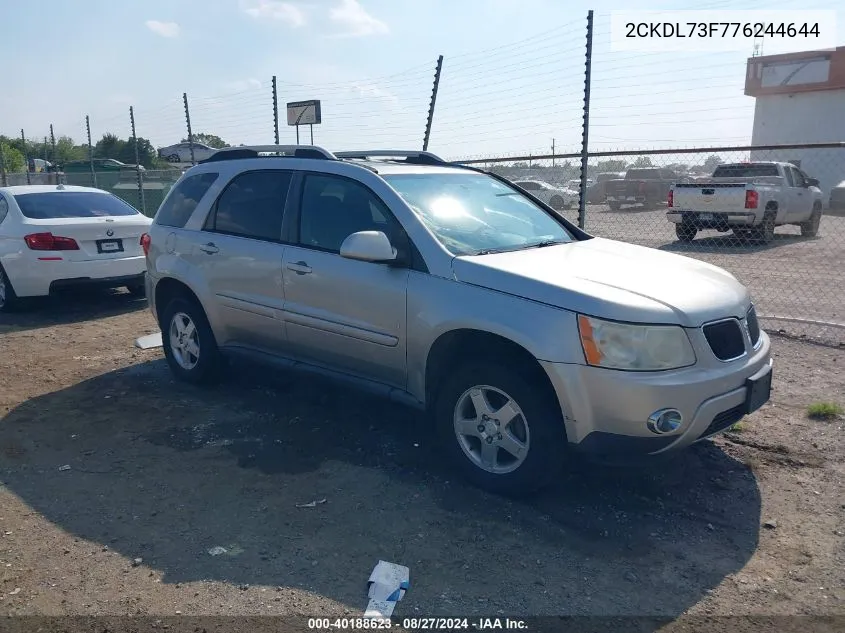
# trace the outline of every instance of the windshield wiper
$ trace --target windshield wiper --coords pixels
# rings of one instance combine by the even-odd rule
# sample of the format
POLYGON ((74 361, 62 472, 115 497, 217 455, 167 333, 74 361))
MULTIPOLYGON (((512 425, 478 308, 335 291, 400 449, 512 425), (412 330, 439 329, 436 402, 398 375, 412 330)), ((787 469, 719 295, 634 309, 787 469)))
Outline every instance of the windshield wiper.
POLYGON ((566 241, 556 240, 547 240, 528 245, 524 247, 524 249, 533 248, 541 248, 556 245, 567 243, 566 241))

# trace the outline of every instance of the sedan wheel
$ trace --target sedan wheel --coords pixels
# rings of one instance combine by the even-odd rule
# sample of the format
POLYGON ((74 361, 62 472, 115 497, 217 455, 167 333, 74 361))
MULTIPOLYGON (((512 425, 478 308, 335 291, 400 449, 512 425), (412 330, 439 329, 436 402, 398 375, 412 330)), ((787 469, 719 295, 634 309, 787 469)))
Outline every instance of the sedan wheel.
POLYGON ((14 307, 17 298, 4 270, 0 266, 0 312, 11 311, 14 307))
POLYGON ((181 162, 180 156, 179 155, 174 153, 174 154, 169 155, 167 158, 168 161, 173 162, 181 162))
POLYGON ((475 385, 461 394, 455 407, 453 416, 455 433, 461 448, 468 459, 478 467, 490 473, 501 474, 512 472, 521 466, 528 454, 530 447, 530 431, 525 415, 517 403, 507 393, 488 385, 475 385))

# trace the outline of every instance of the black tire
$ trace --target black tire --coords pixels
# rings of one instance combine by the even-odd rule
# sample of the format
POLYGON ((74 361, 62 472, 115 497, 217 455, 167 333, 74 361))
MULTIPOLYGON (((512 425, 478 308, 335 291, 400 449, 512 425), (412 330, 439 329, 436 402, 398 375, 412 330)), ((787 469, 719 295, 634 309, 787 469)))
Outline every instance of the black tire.
MULTIPOLYGON (((444 380, 437 392, 434 407, 435 424, 443 449, 458 470, 473 484, 488 491, 513 497, 523 497, 533 494, 549 484, 555 479, 565 458, 567 448, 566 433, 562 415, 556 399, 538 380, 528 380, 534 373, 521 367, 509 368, 500 364, 479 362, 462 365, 444 380), (521 409, 527 424, 527 455, 519 466, 510 472, 500 474, 487 471, 467 456, 455 430, 454 415, 459 401, 470 388, 482 385, 493 387, 507 394, 521 409)), ((512 424, 515 436, 522 428, 522 418, 518 416, 512 424)), ((483 441, 479 438, 472 438, 481 446, 483 441)), ((501 456, 501 448, 496 453, 501 456)))
POLYGON ((180 157, 179 155, 174 153, 168 156, 167 156, 166 160, 170 162, 175 163, 181 162, 180 157))
POLYGON ((137 298, 142 298, 146 297, 146 289, 145 284, 137 284, 126 287, 131 296, 137 298))
POLYGON ((18 307, 18 299, 10 281, 3 268, 0 264, 0 312, 12 312, 18 307))
POLYGON ((621 208, 621 203, 617 202, 607 202, 607 205, 611 211, 619 211, 621 208))
POLYGON ((211 384, 219 378, 222 362, 221 357, 215 338, 203 309, 195 300, 184 297, 176 297, 168 304, 162 314, 161 325, 163 347, 168 364, 174 376, 183 381, 193 384, 211 384), (175 317, 180 314, 188 317, 194 326, 199 352, 196 356, 196 363, 190 367, 183 366, 178 359, 178 351, 174 350, 173 342, 171 338, 171 330, 175 317))
POLYGON ((733 233, 736 239, 737 239, 741 242, 741 246, 745 246, 749 244, 752 240, 753 236, 753 230, 742 228, 734 228, 733 233))
POLYGON ((762 223, 756 230, 754 234, 756 241, 763 244, 769 244, 774 240, 776 216, 776 210, 766 210, 762 223))
POLYGON ((697 234, 698 230, 694 225, 683 223, 675 224, 675 230, 678 240, 685 243, 689 243, 693 241, 697 234))
POLYGON ((799 225, 801 230, 801 235, 805 237, 816 237, 819 229, 822 212, 821 206, 817 204, 814 207, 810 219, 806 222, 804 222, 799 225))
POLYGON ((549 204, 553 209, 557 210, 561 210, 565 208, 565 204, 564 200, 561 196, 555 195, 550 200, 549 204))

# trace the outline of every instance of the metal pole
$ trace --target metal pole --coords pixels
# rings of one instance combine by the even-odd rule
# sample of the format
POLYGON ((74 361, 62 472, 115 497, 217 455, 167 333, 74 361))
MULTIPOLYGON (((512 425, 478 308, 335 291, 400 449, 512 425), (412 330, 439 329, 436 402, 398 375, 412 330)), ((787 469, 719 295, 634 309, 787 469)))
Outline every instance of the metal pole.
POLYGON ((441 54, 438 58, 434 79, 432 94, 430 102, 423 144, 423 151, 427 151, 428 149, 436 102, 443 62, 443 57, 441 54))
POLYGON ((310 130, 310 142, 312 146, 314 145, 313 126, 313 124, 309 124, 310 130))
POLYGON ((196 165, 192 132, 187 94, 183 92, 183 99, 186 118, 187 125, 188 139, 191 155, 191 161, 192 165, 196 165))
POLYGON ((92 186, 97 188, 97 181, 96 174, 94 166, 94 160, 92 140, 91 135, 90 120, 88 115, 86 115, 86 125, 87 137, 89 153, 89 161, 90 169, 92 180, 92 186))
POLYGON ((8 186, 5 164, 5 157, 3 149, 3 144, 4 143, 0 142, 0 182, 2 182, 2 186, 4 187, 8 186))
POLYGON ((27 148, 27 144, 24 131, 25 130, 21 129, 21 138, 22 142, 25 165, 26 176, 27 184, 31 184, 31 179, 29 167, 29 162, 27 148))
POLYGON ((131 105, 129 109, 132 136, 134 145, 134 149, 136 164, 136 171, 141 208, 141 212, 146 216, 145 202, 145 198, 143 186, 143 178, 141 170, 138 140, 136 135, 136 131, 134 113, 134 109, 131 105))
POLYGON ((556 139, 552 138, 551 151, 552 149, 552 168, 556 167, 555 166, 555 140, 556 139))
POLYGON ((43 160, 46 162, 48 160, 47 147, 48 147, 47 142, 47 136, 44 136, 43 143, 43 160))
POLYGON ((588 162, 589 109, 590 105, 591 69, 593 31, 593 10, 589 10, 587 18, 587 29, 585 63, 584 88, 584 104, 582 137, 581 160, 580 189, 578 215, 578 225, 580 229, 585 229, 586 211, 586 189, 588 162))
POLYGON ((51 157, 55 168, 56 166, 56 146, 54 133, 52 124, 50 124, 50 132, 51 146, 52 152, 51 157))
POLYGON ((278 103, 277 92, 277 81, 276 76, 272 76, 272 93, 273 111, 275 144, 279 145, 280 141, 279 132, 278 103))
POLYGON ((298 124, 294 127, 296 127, 296 144, 299 145, 300 143, 299 129, 299 125, 298 124))

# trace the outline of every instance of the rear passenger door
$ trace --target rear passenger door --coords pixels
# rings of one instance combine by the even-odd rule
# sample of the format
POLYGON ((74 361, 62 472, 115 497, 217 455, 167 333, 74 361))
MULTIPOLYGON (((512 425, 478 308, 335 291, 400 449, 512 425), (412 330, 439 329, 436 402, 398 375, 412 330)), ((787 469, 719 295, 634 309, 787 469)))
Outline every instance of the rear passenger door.
POLYGON ((284 296, 281 271, 285 248, 281 241, 283 215, 292 177, 291 171, 266 169, 245 172, 234 177, 220 194, 206 218, 199 243, 195 246, 193 259, 207 283, 215 305, 222 334, 219 345, 245 347, 269 353, 284 353, 286 337, 282 314, 284 296))
POLYGON ((358 231, 375 230, 385 232, 398 250, 408 250, 407 236, 384 203, 369 189, 355 180, 327 174, 305 173, 302 178, 298 217, 288 238, 295 243, 286 248, 284 256, 284 284, 286 329, 290 346, 296 357, 311 363, 401 388, 406 386, 406 298, 409 268, 347 259, 340 256, 340 247, 345 238, 358 231))

